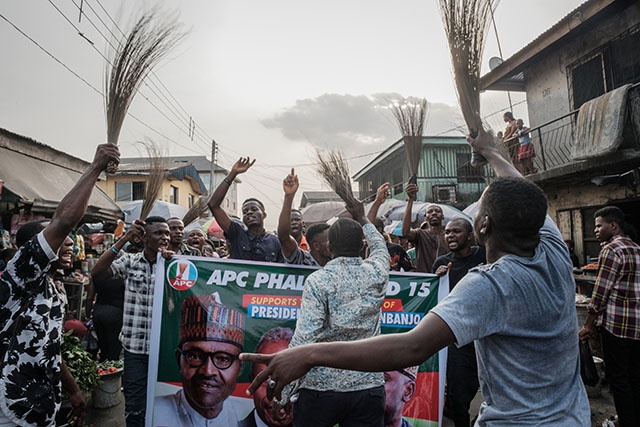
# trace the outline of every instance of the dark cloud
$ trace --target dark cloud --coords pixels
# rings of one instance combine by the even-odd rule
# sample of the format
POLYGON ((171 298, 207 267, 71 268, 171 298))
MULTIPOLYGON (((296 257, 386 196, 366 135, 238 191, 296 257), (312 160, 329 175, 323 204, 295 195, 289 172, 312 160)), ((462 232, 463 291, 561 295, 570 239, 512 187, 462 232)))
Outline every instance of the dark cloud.
MULTIPOLYGON (((260 121, 267 128, 280 130, 283 136, 292 141, 309 141, 314 147, 329 148, 338 147, 348 153, 358 153, 365 149, 372 151, 383 149, 401 137, 390 112, 384 108, 393 99, 401 98, 401 95, 394 93, 384 93, 369 96, 344 94, 324 94, 317 97, 297 100, 294 106, 286 107, 283 111, 260 121)), ((425 135, 437 135, 459 126, 463 122, 456 107, 440 103, 430 104, 425 135)))

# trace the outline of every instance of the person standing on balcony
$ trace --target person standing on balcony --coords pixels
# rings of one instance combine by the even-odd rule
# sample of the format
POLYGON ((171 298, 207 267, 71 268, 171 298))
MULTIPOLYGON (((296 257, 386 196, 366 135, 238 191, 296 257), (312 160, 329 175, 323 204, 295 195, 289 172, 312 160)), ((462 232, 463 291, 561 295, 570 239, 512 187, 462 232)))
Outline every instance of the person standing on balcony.
POLYGON ((516 124, 517 128, 515 134, 517 135, 519 143, 518 158, 521 172, 525 175, 536 173, 537 171, 533 164, 533 160, 536 156, 530 135, 530 129, 525 126, 522 119, 517 119, 516 124))
POLYGON ((627 227, 623 211, 613 205, 595 211, 595 234, 598 240, 604 244, 599 255, 597 277, 584 326, 579 332, 580 340, 588 340, 594 333, 594 327, 597 319, 601 329, 603 355, 606 374, 614 400, 620 427, 640 426, 640 247, 624 232, 627 227))
POLYGON ((519 142, 518 142, 516 133, 517 129, 517 124, 512 112, 508 111, 503 114, 503 120, 507 125, 503 134, 503 142, 505 146, 508 150, 509 158, 515 167, 519 170, 518 152, 519 142))

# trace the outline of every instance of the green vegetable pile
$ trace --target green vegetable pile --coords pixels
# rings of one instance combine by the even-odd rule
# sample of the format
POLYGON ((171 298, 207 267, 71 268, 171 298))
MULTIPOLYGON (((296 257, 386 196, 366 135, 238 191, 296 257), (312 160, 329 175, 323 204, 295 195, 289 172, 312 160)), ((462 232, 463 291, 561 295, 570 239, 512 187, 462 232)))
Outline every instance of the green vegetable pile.
MULTIPOLYGON (((62 357, 65 363, 80 389, 84 393, 90 393, 101 381, 98 372, 97 363, 92 359, 90 354, 81 348, 81 340, 71 334, 74 332, 71 330, 63 335, 62 353, 62 357)), ((66 391, 62 398, 68 398, 66 391)))

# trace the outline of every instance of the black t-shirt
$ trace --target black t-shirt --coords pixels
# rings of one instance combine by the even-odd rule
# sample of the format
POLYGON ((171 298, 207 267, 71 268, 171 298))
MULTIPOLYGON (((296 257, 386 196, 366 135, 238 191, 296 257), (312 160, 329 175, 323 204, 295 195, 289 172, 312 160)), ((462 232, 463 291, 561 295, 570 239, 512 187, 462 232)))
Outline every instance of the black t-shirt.
POLYGON ((452 290, 455 286, 467 273, 470 269, 486 262, 486 253, 484 247, 478 246, 472 246, 470 255, 463 258, 455 258, 453 252, 450 252, 437 258, 434 263, 432 269, 434 274, 439 266, 446 265, 450 262, 453 264, 449 272, 449 278, 450 290, 452 290))

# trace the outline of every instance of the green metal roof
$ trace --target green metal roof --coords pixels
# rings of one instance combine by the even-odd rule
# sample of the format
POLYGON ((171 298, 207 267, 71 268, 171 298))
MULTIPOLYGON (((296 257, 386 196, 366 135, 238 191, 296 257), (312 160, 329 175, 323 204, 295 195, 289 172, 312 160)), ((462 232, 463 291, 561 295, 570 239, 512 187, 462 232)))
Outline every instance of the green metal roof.
MULTIPOLYGON (((360 170, 354 174, 352 178, 355 180, 359 179, 365 173, 384 160, 392 155, 397 151, 403 148, 403 139, 401 138, 392 144, 372 160, 360 170)), ((423 136, 423 145, 435 146, 455 146, 466 145, 468 144, 464 136, 423 136)))

